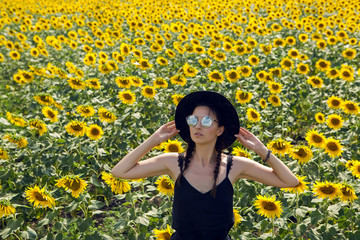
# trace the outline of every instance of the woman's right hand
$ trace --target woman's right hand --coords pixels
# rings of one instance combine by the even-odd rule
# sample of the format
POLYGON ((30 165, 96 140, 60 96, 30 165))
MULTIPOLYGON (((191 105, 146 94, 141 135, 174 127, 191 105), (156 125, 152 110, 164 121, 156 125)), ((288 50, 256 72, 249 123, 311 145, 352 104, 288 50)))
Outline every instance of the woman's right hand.
POLYGON ((154 132, 152 136, 156 139, 157 145, 177 135, 178 131, 179 132, 181 131, 177 129, 176 130, 175 121, 171 121, 163 125, 157 130, 154 132))

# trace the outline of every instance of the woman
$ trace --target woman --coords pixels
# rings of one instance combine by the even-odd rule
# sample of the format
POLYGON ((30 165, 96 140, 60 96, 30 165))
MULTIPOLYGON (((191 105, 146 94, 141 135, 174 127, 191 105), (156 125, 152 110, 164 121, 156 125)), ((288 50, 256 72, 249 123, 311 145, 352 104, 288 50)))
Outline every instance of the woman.
POLYGON ((172 215, 173 219, 172 227, 177 231, 170 238, 176 240, 219 240, 230 239, 228 233, 234 224, 233 211, 233 190, 232 185, 238 180, 243 178, 252 180, 276 187, 296 187, 299 182, 295 175, 289 170, 287 166, 271 153, 260 140, 251 133, 240 126, 237 113, 230 101, 220 94, 208 91, 200 91, 188 94, 179 103, 176 109, 175 120, 163 125, 144 142, 122 159, 112 170, 112 174, 116 177, 127 179, 135 179, 167 174, 175 181, 174 198, 172 215), (185 154, 166 153, 139 162, 140 159, 156 146, 179 133, 188 146, 185 154), (225 155, 222 151, 230 146, 236 139, 244 146, 256 152, 270 167, 265 166, 247 158, 225 155))

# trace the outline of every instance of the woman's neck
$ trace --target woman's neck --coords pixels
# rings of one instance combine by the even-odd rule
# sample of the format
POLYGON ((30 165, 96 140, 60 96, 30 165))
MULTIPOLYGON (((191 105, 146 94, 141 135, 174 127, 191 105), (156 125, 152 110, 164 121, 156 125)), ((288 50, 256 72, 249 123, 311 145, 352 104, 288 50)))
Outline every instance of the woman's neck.
POLYGON ((192 156, 192 161, 194 161, 201 165, 203 167, 207 167, 215 163, 216 161, 217 153, 214 147, 212 145, 212 147, 201 145, 197 145, 194 152, 192 156))

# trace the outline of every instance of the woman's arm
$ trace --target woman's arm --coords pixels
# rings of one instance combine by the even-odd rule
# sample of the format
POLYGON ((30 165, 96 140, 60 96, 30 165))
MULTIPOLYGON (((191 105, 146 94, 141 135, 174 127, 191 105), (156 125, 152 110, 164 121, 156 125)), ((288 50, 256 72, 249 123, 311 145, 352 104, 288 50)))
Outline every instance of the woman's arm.
POLYGON ((116 177, 127 179, 135 179, 148 177, 152 176, 165 174, 169 174, 169 169, 167 163, 170 157, 174 157, 172 153, 166 154, 162 154, 158 156, 139 162, 140 159, 144 156, 152 149, 156 146, 170 138, 176 135, 180 131, 176 129, 174 120, 162 126, 152 135, 144 142, 125 156, 121 161, 120 160, 110 172, 116 177))
MULTIPOLYGON (((271 168, 267 167, 248 159, 246 160, 242 159, 242 166, 240 174, 239 172, 239 177, 247 178, 253 180, 277 187, 296 187, 299 183, 297 178, 284 163, 271 153, 267 161, 271 168)), ((262 159, 265 159, 268 153, 268 150, 262 142, 255 136, 244 128, 240 128, 239 132, 236 136, 240 143, 251 150, 255 151, 262 159)))

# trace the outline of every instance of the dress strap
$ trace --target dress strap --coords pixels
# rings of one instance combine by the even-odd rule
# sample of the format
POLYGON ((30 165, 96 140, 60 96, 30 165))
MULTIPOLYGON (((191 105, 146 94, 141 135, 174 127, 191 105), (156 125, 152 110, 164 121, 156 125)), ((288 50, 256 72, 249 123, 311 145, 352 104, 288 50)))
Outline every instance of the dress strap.
POLYGON ((233 159, 232 155, 228 155, 227 162, 227 168, 226 177, 228 177, 229 172, 232 166, 233 160, 233 159))

